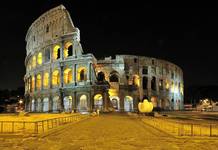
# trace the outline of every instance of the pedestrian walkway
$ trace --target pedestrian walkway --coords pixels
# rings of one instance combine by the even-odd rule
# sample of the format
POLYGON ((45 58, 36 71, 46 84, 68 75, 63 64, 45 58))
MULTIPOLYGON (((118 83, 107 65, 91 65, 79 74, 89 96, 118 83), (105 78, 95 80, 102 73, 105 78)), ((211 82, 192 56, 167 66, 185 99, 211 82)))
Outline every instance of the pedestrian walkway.
MULTIPOLYGON (((11 144, 12 148, 19 149, 19 148, 30 149, 42 149, 50 150, 48 149, 56 150, 60 149, 67 150, 87 150, 108 150, 136 150, 140 149, 143 150, 150 149, 154 150, 163 149, 169 150, 178 149, 215 149, 218 145, 218 141, 211 140, 207 141, 184 139, 177 139, 166 134, 142 123, 137 117, 130 117, 126 115, 122 114, 109 114, 105 115, 101 115, 97 117, 83 121, 79 123, 68 126, 63 130, 61 130, 43 138, 29 138, 21 140, 21 142, 11 144)), ((4 144, 5 148, 7 146, 4 144)))

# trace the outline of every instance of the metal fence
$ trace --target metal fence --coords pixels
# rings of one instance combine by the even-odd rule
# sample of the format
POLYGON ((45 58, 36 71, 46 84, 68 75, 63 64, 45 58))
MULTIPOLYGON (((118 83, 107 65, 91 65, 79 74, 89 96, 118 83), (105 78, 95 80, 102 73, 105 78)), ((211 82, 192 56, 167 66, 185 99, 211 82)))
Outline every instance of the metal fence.
POLYGON ((55 118, 43 120, 37 121, 0 121, 0 134, 25 134, 23 133, 30 134, 38 134, 46 132, 59 126, 69 123, 77 122, 88 118, 88 115, 71 115, 73 116, 61 117, 55 118))
POLYGON ((162 118, 146 117, 142 119, 143 122, 147 124, 163 131, 172 135, 185 136, 205 136, 214 137, 218 137, 218 124, 207 124, 201 123, 203 124, 195 123, 188 123, 175 121, 168 119, 162 118))

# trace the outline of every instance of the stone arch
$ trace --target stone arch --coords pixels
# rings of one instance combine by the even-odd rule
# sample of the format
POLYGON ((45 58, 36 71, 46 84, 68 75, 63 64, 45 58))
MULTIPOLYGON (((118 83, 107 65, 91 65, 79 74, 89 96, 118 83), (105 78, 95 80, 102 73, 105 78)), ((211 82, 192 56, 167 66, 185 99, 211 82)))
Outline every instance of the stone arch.
POLYGON ((124 101, 124 111, 129 112, 133 112, 134 111, 133 102, 133 97, 129 96, 125 96, 124 101))
POLYGON ((37 112, 41 112, 42 107, 42 103, 40 98, 38 98, 37 101, 37 112))
POLYGON ((33 56, 32 61, 32 68, 35 68, 36 66, 36 56, 33 56))
POLYGON ((111 104, 112 108, 116 111, 119 111, 120 109, 120 98, 117 96, 111 96, 109 97, 110 99, 111 104))
POLYGON ((118 72, 114 71, 113 70, 110 74, 109 79, 110 82, 119 82, 119 76, 118 72))
POLYGON ((60 75, 59 70, 54 70, 52 74, 52 85, 56 86, 60 84, 60 75))
POLYGON ((94 109, 104 110, 103 109, 103 98, 102 94, 96 94, 94 97, 94 109))
POLYGON ((100 71, 99 73, 98 71, 97 78, 98 82, 102 82, 105 81, 105 76, 104 72, 100 71))
POLYGON ((57 112, 58 110, 58 108, 59 98, 60 100, 59 96, 55 96, 53 97, 52 106, 52 110, 53 112, 57 112))
POLYGON ((37 56, 37 64, 40 65, 42 64, 43 60, 42 52, 39 52, 37 56))
POLYGON ((65 84, 69 84, 72 83, 73 80, 72 75, 72 69, 68 68, 67 67, 64 71, 64 82, 65 84))
POLYGON ((53 59, 56 60, 60 58, 60 48, 62 48, 58 45, 55 45, 53 49, 53 59))
POLYGON ((43 85, 46 89, 49 85, 49 73, 47 72, 45 72, 43 78, 43 85))
POLYGON ((31 111, 34 112, 35 110, 35 102, 36 104, 35 99, 32 99, 31 104, 31 111))
POLYGON ((41 90, 41 80, 42 82, 41 78, 41 74, 38 74, 36 78, 36 86, 37 90, 41 90))
POLYGON ((66 44, 65 42, 64 49, 64 57, 66 58, 73 55, 73 47, 71 42, 67 42, 66 44))
POLYGON ((64 98, 64 111, 67 112, 71 112, 72 110, 72 96, 67 96, 65 97, 64 98))
POLYGON ((47 97, 43 99, 43 112, 48 112, 49 110, 49 98, 47 97))
POLYGON ((76 107, 78 107, 78 111, 81 112, 87 112, 88 110, 88 96, 86 94, 82 94, 79 98, 78 106, 76 107))
POLYGON ((80 81, 86 81, 87 79, 87 71, 86 67, 81 67, 78 69, 77 76, 77 80, 80 81))

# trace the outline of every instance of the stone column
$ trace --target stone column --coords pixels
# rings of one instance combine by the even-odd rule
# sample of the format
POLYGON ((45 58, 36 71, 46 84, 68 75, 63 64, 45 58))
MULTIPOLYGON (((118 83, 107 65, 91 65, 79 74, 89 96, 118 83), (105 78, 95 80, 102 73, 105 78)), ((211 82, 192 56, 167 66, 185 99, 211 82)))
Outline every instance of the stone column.
POLYGON ((74 84, 76 87, 77 83, 77 64, 74 64, 73 73, 74 74, 73 77, 74 84))

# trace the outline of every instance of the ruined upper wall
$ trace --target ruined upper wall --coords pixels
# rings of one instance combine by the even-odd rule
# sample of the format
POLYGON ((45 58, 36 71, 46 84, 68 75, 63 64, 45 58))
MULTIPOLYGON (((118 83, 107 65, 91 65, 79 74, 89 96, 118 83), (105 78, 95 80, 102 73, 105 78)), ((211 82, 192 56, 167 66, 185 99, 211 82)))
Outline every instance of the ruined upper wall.
POLYGON ((25 40, 26 40, 27 44, 26 46, 27 54, 39 47, 45 45, 45 43, 61 37, 64 35, 69 34, 74 32, 78 32, 78 29, 75 28, 72 21, 70 16, 68 12, 64 6, 62 5, 59 6, 52 9, 51 9, 43 14, 37 19, 34 21, 28 30, 25 40))

